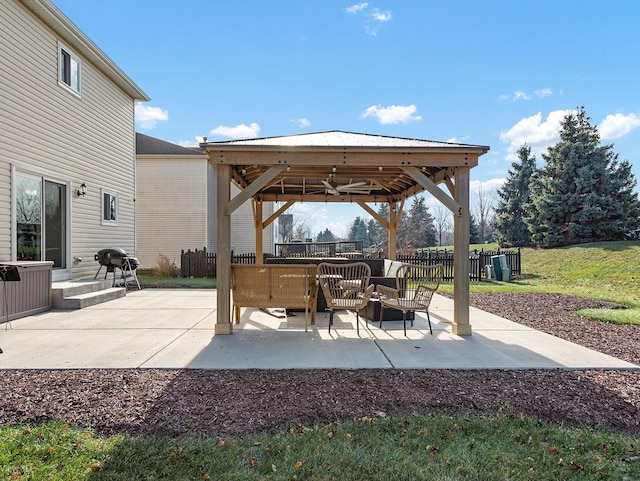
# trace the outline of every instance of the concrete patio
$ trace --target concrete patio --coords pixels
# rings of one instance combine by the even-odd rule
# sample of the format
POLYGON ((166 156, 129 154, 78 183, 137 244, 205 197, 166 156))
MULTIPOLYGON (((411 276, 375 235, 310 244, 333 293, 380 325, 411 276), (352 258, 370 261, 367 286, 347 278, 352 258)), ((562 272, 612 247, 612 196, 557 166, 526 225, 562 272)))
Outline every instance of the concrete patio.
POLYGON ((381 330, 377 324, 361 318, 359 337, 355 325, 355 315, 342 311, 336 314, 332 331, 328 332, 328 313, 318 313, 316 324, 304 333, 304 312, 296 312, 285 318, 278 318, 257 309, 243 309, 241 323, 234 326, 233 335, 213 335, 216 316, 216 290, 182 289, 145 289, 130 291, 125 297, 80 310, 55 310, 0 324, 0 369, 162 368, 227 369, 343 368, 454 369, 640 369, 639 367, 471 307, 470 317, 474 335, 463 338, 452 333, 453 301, 441 296, 435 297, 430 310, 434 333, 430 336, 426 317, 420 313, 404 337, 401 321, 386 321, 381 330))

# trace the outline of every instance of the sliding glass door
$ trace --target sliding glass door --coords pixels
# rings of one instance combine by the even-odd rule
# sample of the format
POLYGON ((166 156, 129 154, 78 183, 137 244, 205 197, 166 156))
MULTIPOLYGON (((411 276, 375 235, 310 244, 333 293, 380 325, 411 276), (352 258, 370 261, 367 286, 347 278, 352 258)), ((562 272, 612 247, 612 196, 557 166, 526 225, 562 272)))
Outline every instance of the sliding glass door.
POLYGON ((67 278, 69 245, 68 232, 68 188, 66 184, 52 181, 44 178, 16 172, 15 181, 16 256, 16 260, 53 261, 54 278, 67 278))

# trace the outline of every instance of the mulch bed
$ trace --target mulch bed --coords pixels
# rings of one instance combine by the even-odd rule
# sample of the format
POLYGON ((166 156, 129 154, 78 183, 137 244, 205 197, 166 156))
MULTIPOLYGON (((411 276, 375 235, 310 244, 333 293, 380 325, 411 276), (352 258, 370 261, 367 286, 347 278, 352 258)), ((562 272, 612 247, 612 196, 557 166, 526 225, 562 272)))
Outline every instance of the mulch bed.
MULTIPOLYGON (((636 435, 640 434, 640 370, 581 371, 572 370, 219 370, 97 370, 0 370, 0 424, 34 423, 57 418, 71 424, 89 427, 100 433, 163 434, 175 435, 194 433, 218 436, 275 430, 297 423, 324 423, 402 413, 470 413, 488 415, 508 413, 569 425, 582 424, 604 427, 636 435)), ((606 324, 587 320, 572 314, 576 309, 609 306, 605 303, 568 296, 541 294, 482 294, 471 295, 472 305, 635 364, 640 364, 640 327, 606 324)))

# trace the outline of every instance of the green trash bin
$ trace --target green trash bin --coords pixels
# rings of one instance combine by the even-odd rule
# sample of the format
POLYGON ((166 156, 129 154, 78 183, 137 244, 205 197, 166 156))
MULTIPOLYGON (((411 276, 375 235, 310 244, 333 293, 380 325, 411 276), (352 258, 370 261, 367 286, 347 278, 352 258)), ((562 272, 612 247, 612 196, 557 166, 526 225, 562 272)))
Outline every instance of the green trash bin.
POLYGON ((491 264, 494 276, 497 281, 502 281, 502 268, 500 260, 500 256, 491 256, 491 264))
POLYGON ((506 260, 506 255, 502 254, 503 255, 491 256, 491 264, 495 273, 495 278, 499 281, 510 282, 511 278, 511 269, 506 260))

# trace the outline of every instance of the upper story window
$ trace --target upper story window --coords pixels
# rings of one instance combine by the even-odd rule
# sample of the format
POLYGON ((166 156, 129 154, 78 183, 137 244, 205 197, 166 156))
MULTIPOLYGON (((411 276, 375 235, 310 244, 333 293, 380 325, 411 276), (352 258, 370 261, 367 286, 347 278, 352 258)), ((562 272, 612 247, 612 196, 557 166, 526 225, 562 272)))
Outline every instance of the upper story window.
POLYGON ((63 45, 59 43, 59 84, 69 89, 80 96, 81 82, 81 60, 73 53, 63 45))
POLYGON ((117 225, 118 221, 117 214, 117 193, 102 190, 102 225, 117 225))

